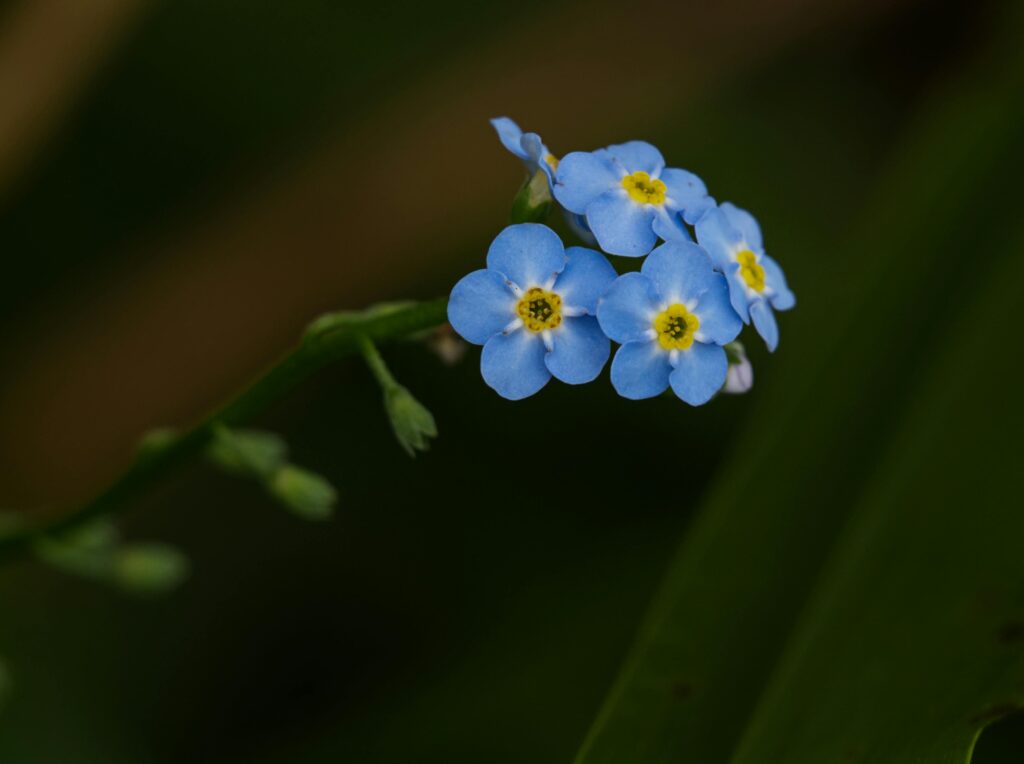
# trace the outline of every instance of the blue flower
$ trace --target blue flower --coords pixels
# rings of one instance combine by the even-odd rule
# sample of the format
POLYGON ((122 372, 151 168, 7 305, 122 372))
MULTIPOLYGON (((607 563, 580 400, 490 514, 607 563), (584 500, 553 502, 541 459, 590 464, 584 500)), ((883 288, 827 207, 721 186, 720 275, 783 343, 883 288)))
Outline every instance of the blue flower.
POLYGON ((730 305, 728 287, 722 274, 717 273, 704 250, 692 242, 669 241, 656 248, 645 261, 640 272, 628 273, 618 278, 600 300, 597 311, 598 320, 606 335, 621 344, 610 367, 612 384, 620 395, 633 400, 658 396, 670 386, 679 398, 694 406, 707 402, 722 388, 727 376, 728 362, 723 345, 733 340, 743 325, 730 305))
POLYGON ((571 385, 591 382, 601 371, 610 356, 610 344, 594 316, 599 297, 616 278, 616 271, 601 253, 581 247, 565 248, 556 233, 541 224, 525 223, 507 227, 495 238, 487 254, 487 268, 469 273, 454 286, 448 303, 448 318, 454 330, 470 343, 482 345, 481 368, 484 381, 506 399, 518 400, 537 393, 552 376, 571 385))
POLYGON ((692 240, 682 221, 692 224, 715 203, 707 194, 705 184, 695 174, 680 169, 666 168, 662 154, 653 146, 643 141, 634 141, 591 152, 571 152, 558 163, 553 192, 556 199, 569 211, 584 216, 600 247, 608 253, 629 256, 643 256, 650 252, 660 237, 666 240, 692 240))
POLYGON ((771 352, 778 346, 779 333, 773 310, 787 310, 795 306, 795 295, 788 287, 780 266, 765 254, 761 230, 752 214, 729 203, 724 203, 705 213, 695 226, 698 243, 706 249, 715 265, 728 279, 731 303, 743 322, 748 324, 752 321, 771 352))
POLYGON ((537 133, 524 133, 514 121, 507 117, 499 117, 491 120, 491 124, 495 129, 503 145, 514 155, 524 162, 528 172, 531 176, 539 169, 543 171, 547 177, 549 186, 554 186, 554 172, 558 165, 558 160, 546 147, 537 133))

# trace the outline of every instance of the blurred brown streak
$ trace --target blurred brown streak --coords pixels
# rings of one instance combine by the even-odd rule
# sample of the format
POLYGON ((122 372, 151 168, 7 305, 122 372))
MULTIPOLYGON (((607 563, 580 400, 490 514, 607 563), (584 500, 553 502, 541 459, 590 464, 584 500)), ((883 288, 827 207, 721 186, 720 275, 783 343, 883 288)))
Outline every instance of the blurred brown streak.
MULTIPOLYGON (((733 0, 721 3, 649 2, 641 15, 589 1, 546 20, 544 29, 560 31, 555 44, 528 25, 435 71, 363 119, 357 128, 310 156, 303 168, 218 212, 216 219, 181 237, 139 253, 136 268, 115 283, 78 285, 78 293, 91 295, 74 310, 75 319, 21 345, 17 369, 0 402, 0 478, 6 502, 70 501, 92 492, 124 466, 138 435, 149 426, 186 421, 238 386, 293 342, 304 323, 324 308, 357 307, 377 299, 401 297, 416 289, 416 275, 438 268, 427 258, 473 241, 484 241, 503 224, 515 174, 484 118, 508 113, 529 129, 539 129, 556 152, 570 145, 584 147, 641 136, 695 92, 821 28, 864 21, 899 5, 884 1, 733 0)), ((68 312, 69 294, 52 308, 68 312)))
POLYGON ((2 17, 3 28, 0 34, 0 195, 26 167, 37 149, 59 124, 60 119, 83 89, 84 83, 105 59, 105 55, 116 48, 116 43, 149 3, 145 0, 24 0, 2 17))

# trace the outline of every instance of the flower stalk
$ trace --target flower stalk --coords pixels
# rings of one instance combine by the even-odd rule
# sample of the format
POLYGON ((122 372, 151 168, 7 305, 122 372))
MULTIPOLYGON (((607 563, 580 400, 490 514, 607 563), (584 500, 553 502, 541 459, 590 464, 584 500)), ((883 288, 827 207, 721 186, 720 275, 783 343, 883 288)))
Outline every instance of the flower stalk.
POLYGON ((388 309, 334 314, 316 322, 317 330, 308 332, 299 345, 281 359, 246 389, 188 429, 172 436, 151 440, 132 465, 117 481, 93 499, 71 511, 35 524, 19 526, 0 538, 0 561, 31 552, 38 540, 81 527, 90 520, 119 513, 136 497, 202 452, 211 443, 217 425, 234 426, 244 424, 322 368, 359 352, 359 337, 365 337, 376 343, 391 342, 411 337, 446 323, 446 299, 437 299, 428 302, 408 303, 388 309))

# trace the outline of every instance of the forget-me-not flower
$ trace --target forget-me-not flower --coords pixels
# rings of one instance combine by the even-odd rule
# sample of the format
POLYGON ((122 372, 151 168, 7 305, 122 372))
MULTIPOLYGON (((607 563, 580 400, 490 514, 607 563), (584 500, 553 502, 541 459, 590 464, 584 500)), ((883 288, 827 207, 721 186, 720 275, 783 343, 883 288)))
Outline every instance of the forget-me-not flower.
MULTIPOLYGON (((555 173, 560 161, 545 145, 537 133, 524 133, 514 121, 507 117, 491 119, 491 124, 495 129, 503 145, 514 155, 523 161, 529 174, 534 175, 539 168, 545 175, 550 193, 555 181, 555 173)), ((597 241, 587 225, 585 217, 563 208, 564 217, 571 230, 588 246, 595 246, 597 241)))
POLYGON ((499 117, 491 120, 491 124, 495 129, 502 144, 514 155, 524 162, 529 174, 532 175, 539 169, 544 172, 548 180, 549 186, 554 186, 554 173, 559 163, 558 159, 548 150, 538 134, 534 133, 524 133, 514 121, 507 117, 499 117))
POLYGON ((481 370, 484 381, 506 399, 519 400, 537 392, 553 377, 570 384, 583 384, 597 377, 610 355, 610 343, 594 316, 599 297, 616 278, 616 271, 602 254, 579 246, 565 249, 557 234, 545 225, 524 223, 507 227, 493 240, 487 255, 487 268, 469 273, 454 286, 449 300, 448 318, 455 331, 468 341, 482 346, 481 370))
POLYGON ((748 212, 726 202, 704 214, 695 226, 698 243, 706 249, 715 265, 728 279, 731 304, 745 324, 751 321, 771 352, 778 345, 779 333, 773 310, 787 310, 795 306, 795 295, 788 287, 780 266, 765 254, 761 230, 754 217, 748 212))
POLYGON ((677 396, 691 405, 701 405, 709 400, 722 388, 727 376, 728 360, 723 345, 733 340, 743 326, 729 302, 729 291, 724 276, 716 271, 704 250, 692 242, 672 241, 662 244, 650 253, 639 272, 627 273, 616 280, 599 302, 597 314, 601 327, 610 338, 622 344, 611 365, 611 382, 620 395, 634 400, 657 396, 671 386, 677 396))
POLYGON ((557 167, 553 192, 556 199, 569 211, 583 216, 601 248, 612 255, 643 256, 650 252, 659 238, 687 240, 691 238, 682 221, 692 224, 714 204, 700 178, 684 169, 666 168, 662 154, 651 144, 641 141, 633 141, 592 152, 572 152, 563 157, 557 167))

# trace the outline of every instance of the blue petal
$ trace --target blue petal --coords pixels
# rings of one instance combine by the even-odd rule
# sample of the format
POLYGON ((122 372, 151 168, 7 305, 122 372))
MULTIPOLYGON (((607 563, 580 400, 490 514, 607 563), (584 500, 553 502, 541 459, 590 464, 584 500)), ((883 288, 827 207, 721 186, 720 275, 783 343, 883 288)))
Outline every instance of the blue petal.
POLYGON ((521 144, 522 131, 514 121, 507 117, 493 118, 490 121, 497 133, 500 140, 506 149, 522 160, 528 161, 529 157, 521 144))
POLYGON ((599 375, 610 355, 610 341, 601 330, 596 318, 592 316, 567 317, 558 329, 552 331, 553 348, 545 357, 546 366, 554 377, 568 384, 582 384, 592 381, 599 375))
POLYGON ((768 256, 763 256, 759 262, 765 270, 765 278, 766 286, 771 289, 773 293, 770 299, 772 307, 777 310, 788 310, 795 306, 795 295, 788 287, 785 277, 778 263, 768 256))
POLYGON ((609 146, 604 150, 613 158, 630 174, 640 171, 646 172, 653 177, 657 177, 666 164, 660 151, 649 143, 642 141, 630 141, 625 143, 609 146))
POLYGON ((632 342, 622 345, 617 352, 611 366, 611 380, 614 388, 623 397, 635 400, 649 398, 659 395, 667 389, 672 371, 668 354, 655 342, 632 342))
POLYGON ((506 227, 492 242, 487 255, 487 265, 489 269, 497 271, 524 290, 536 286, 544 286, 565 267, 566 260, 564 246, 556 233, 545 225, 531 223, 521 223, 506 227))
POLYGON ((544 361, 546 350, 540 335, 521 329, 508 334, 498 334, 486 342, 481 355, 481 371, 485 382, 503 397, 510 400, 519 400, 535 394, 549 381, 551 375, 544 361))
POLYGON ((685 221, 692 225, 709 209, 714 206, 714 199, 707 195, 707 190, 703 181, 696 175, 688 171, 676 168, 668 168, 661 173, 660 178, 667 186, 667 204, 673 208, 682 211, 685 221))
POLYGON ((655 207, 655 216, 653 222, 653 229, 658 236, 667 241, 692 241, 692 237, 684 225, 678 211, 671 209, 666 206, 655 207))
POLYGON ((579 214, 585 214, 588 205, 610 189, 621 187, 621 172, 615 168, 609 157, 595 153, 579 152, 571 152, 561 159, 556 174, 556 180, 553 192, 555 197, 561 205, 570 211, 579 214))
POLYGON ((563 214, 567 224, 570 229, 575 234, 588 246, 596 246, 597 242, 592 232, 587 225, 585 216, 580 214, 575 213, 563 208, 563 214))
POLYGON ((743 240, 751 249, 763 249, 763 237, 759 226, 755 218, 747 211, 737 207, 729 202, 724 202, 719 206, 731 226, 740 232, 743 240))
POLYGON ((775 351, 779 338, 778 326, 771 307, 765 299, 759 299, 750 304, 750 314, 757 331, 764 340, 769 351, 775 351))
POLYGON ((723 347, 695 342, 688 350, 680 352, 675 368, 671 373, 670 383, 677 396, 685 402, 694 406, 702 405, 711 399, 724 385, 728 369, 727 357, 723 347))
POLYGON ((598 300, 617 277, 617 273, 612 265, 602 254, 590 249, 575 246, 567 249, 566 253, 568 260, 565 268, 557 278, 554 289, 561 297, 565 307, 581 308, 591 315, 595 314, 598 300))
POLYGON ((740 231, 732 225, 720 208, 713 208, 705 212, 695 225, 697 241, 706 250, 717 267, 724 271, 727 264, 734 262, 733 257, 743 237, 740 231))
POLYGON ((743 324, 738 314, 731 305, 729 288, 725 277, 715 272, 713 285, 701 295, 693 312, 700 322, 697 334, 698 341, 723 345, 734 340, 742 328, 743 324))
POLYGON ((653 229, 654 210, 650 205, 634 203, 620 188, 606 192, 587 207, 586 214, 587 222, 602 249, 611 254, 636 257, 648 254, 658 238, 653 229))
POLYGON ((660 308, 661 299, 653 282, 641 273, 632 272, 619 277, 609 288, 598 304, 597 316, 602 329, 609 338, 620 343, 648 341, 652 338, 649 332, 653 331, 653 320, 660 308))
POLYGON ((554 170, 547 160, 551 155, 547 148, 543 143, 539 135, 535 133, 527 133, 522 136, 521 143, 523 149, 528 156, 531 167, 539 168, 544 172, 548 180, 549 186, 553 186, 554 182, 554 170))
POLYGON ((733 308, 744 324, 750 323, 749 307, 750 303, 747 292, 747 288, 740 275, 738 263, 733 262, 724 264, 723 271, 728 283, 730 302, 733 308))
POLYGON ((716 275, 711 261, 704 249, 694 243, 678 241, 669 241, 659 246, 648 256, 641 269, 641 273, 651 279, 655 284, 661 297, 669 304, 684 303, 697 299, 706 291, 716 284, 716 275))
POLYGON ((516 298, 506 284, 503 275, 491 270, 477 270, 463 277, 452 290, 448 305, 448 319, 455 331, 469 342, 482 345, 492 336, 502 331, 515 317, 516 298))

